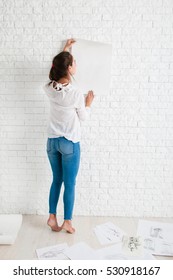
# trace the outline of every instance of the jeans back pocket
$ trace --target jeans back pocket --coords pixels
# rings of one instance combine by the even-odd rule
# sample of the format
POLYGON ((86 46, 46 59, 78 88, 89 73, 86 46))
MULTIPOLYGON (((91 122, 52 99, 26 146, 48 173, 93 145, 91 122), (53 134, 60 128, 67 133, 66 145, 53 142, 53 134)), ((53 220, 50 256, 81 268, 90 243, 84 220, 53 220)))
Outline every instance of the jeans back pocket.
POLYGON ((64 155, 68 155, 73 154, 74 150, 74 146, 73 142, 66 139, 66 138, 63 138, 59 139, 59 149, 60 153, 64 155))

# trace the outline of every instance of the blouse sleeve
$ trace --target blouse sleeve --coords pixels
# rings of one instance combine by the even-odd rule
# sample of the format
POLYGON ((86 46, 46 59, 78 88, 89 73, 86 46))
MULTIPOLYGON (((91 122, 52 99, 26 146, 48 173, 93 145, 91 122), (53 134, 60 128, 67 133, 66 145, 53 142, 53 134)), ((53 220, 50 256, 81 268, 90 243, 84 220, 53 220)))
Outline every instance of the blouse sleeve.
POLYGON ((78 96, 76 104, 76 111, 78 116, 81 121, 82 121, 86 120, 90 112, 90 107, 86 107, 85 104, 85 102, 84 95, 82 95, 79 91, 78 96))

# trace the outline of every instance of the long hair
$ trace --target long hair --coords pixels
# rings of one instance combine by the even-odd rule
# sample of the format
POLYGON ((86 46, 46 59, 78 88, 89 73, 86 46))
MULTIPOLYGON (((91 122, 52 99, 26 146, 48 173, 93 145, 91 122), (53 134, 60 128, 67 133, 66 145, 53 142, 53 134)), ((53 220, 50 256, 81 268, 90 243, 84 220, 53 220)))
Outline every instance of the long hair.
POLYGON ((50 68, 49 79, 52 81, 57 81, 64 77, 68 78, 69 77, 68 68, 70 66, 72 66, 73 60, 73 56, 68 52, 64 51, 60 53, 53 58, 52 65, 51 70, 50 68))

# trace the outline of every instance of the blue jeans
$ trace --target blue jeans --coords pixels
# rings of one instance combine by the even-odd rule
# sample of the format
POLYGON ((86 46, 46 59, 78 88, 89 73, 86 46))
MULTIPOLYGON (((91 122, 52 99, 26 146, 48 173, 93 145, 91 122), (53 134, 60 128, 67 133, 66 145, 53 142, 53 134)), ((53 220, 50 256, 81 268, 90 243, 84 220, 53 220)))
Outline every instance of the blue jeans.
POLYGON ((64 192, 63 196, 64 210, 64 220, 71 220, 73 211, 75 195, 75 191, 76 177, 78 172, 80 160, 80 142, 74 143, 63 137, 58 138, 48 138, 47 143, 47 152, 51 167, 53 175, 53 179, 52 184, 50 189, 49 200, 49 214, 56 214, 56 211, 61 189, 62 184, 64 181, 64 192))

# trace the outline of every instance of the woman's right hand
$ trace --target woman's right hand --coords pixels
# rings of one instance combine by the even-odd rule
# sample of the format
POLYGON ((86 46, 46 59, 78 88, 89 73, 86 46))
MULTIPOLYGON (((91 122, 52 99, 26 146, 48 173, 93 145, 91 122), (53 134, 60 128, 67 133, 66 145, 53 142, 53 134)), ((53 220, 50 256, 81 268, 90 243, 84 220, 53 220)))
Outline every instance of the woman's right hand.
POLYGON ((70 51, 70 49, 72 46, 76 41, 76 40, 72 38, 73 39, 69 39, 67 40, 65 45, 63 51, 70 51))
POLYGON ((94 94, 92 90, 88 91, 88 93, 86 97, 85 102, 86 107, 90 107, 90 106, 92 103, 94 98, 94 94))

